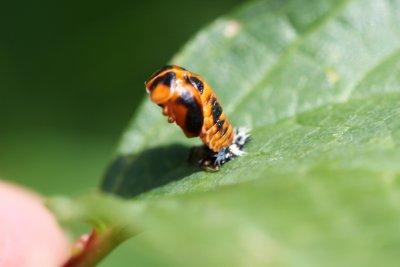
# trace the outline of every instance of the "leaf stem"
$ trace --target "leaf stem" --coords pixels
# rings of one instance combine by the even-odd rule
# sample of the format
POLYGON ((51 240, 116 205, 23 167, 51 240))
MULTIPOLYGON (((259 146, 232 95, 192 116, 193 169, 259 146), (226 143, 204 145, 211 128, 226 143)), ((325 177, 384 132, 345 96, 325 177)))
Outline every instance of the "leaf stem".
POLYGON ((62 267, 88 267, 95 266, 99 262, 121 243, 127 239, 128 237, 122 233, 121 228, 109 228, 102 231, 96 230, 94 229, 87 239, 84 241, 83 248, 77 253, 71 256, 71 257, 62 267))

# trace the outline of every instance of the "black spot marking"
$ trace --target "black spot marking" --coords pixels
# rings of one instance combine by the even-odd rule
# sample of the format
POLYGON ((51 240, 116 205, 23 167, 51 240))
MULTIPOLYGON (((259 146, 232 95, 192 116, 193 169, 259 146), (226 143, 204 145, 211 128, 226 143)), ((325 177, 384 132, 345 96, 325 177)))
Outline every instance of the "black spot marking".
POLYGON ((172 72, 168 72, 163 75, 158 77, 154 80, 150 86, 149 91, 155 90, 154 89, 158 84, 162 83, 167 86, 170 87, 173 80, 175 80, 176 76, 176 74, 175 73, 171 71, 172 72))
POLYGON ((163 81, 163 84, 169 87, 171 86, 171 83, 174 79, 175 81, 176 75, 174 72, 169 72, 164 75, 165 77, 163 81))
POLYGON ((187 69, 184 68, 176 65, 174 66, 178 68, 178 69, 186 71, 187 69))
POLYGON ((222 128, 221 135, 221 137, 225 135, 228 129, 228 127, 224 127, 226 128, 222 128))
POLYGON ((218 102, 214 97, 211 101, 212 107, 212 114, 214 123, 217 123, 219 120, 220 115, 221 117, 222 112, 222 108, 218 102))
POLYGON ((174 67, 171 65, 167 65, 163 67, 151 75, 149 79, 146 81, 149 81, 153 79, 153 78, 157 76, 161 73, 166 70, 172 69, 174 67))
POLYGON ((187 109, 187 114, 185 120, 185 127, 187 131, 196 135, 200 134, 203 124, 203 111, 201 105, 194 99, 193 95, 188 92, 184 92, 181 97, 177 98, 177 103, 180 104, 184 105, 187 109))
POLYGON ((217 125, 218 132, 220 130, 221 130, 222 127, 225 121, 224 120, 220 120, 216 123, 217 125))
POLYGON ((188 77, 188 81, 201 93, 203 93, 204 87, 204 85, 202 81, 195 77, 188 77))

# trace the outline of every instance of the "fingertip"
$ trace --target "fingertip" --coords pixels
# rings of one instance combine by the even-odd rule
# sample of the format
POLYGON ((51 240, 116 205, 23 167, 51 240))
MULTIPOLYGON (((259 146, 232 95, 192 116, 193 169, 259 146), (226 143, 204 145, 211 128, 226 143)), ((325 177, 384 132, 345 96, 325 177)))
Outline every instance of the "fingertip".
POLYGON ((22 266, 26 267, 47 266, 59 266, 68 258, 69 250, 68 239, 54 217, 44 205, 41 197, 28 190, 7 182, 0 181, 0 266, 22 266))

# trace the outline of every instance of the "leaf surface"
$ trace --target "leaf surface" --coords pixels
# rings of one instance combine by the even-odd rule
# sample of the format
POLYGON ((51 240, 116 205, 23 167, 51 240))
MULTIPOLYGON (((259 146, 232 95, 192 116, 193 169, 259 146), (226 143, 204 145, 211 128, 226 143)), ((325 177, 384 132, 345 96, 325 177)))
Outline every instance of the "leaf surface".
POLYGON ((233 125, 252 128, 252 141, 246 148, 247 155, 226 164, 218 173, 207 173, 188 166, 186 160, 191 146, 200 144, 199 140, 186 139, 178 127, 169 125, 157 106, 145 100, 124 134, 118 150, 118 156, 107 173, 102 189, 128 198, 139 195, 135 200, 146 205, 134 223, 150 231, 146 236, 151 248, 158 248, 161 256, 176 266, 395 266, 400 260, 398 253, 400 247, 399 217, 400 141, 400 2, 395 0, 369 1, 365 0, 277 1, 249 2, 232 13, 219 19, 203 30, 171 61, 200 74, 214 87, 233 125))

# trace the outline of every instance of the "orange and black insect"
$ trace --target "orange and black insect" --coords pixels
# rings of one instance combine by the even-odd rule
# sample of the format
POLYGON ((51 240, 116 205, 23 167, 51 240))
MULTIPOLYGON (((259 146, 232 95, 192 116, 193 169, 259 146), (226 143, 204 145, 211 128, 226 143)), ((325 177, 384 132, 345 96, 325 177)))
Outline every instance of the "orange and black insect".
POLYGON ((218 169, 220 165, 235 157, 243 154, 243 147, 249 139, 248 131, 242 128, 234 129, 228 119, 222 108, 218 99, 209 84, 202 77, 178 66, 172 65, 164 67, 152 75, 145 83, 146 89, 150 96, 151 101, 158 105, 162 108, 162 113, 167 116, 170 123, 174 122, 180 126, 187 137, 200 137, 205 146, 206 153, 202 153, 203 155, 199 162, 201 166, 213 169, 218 169))

